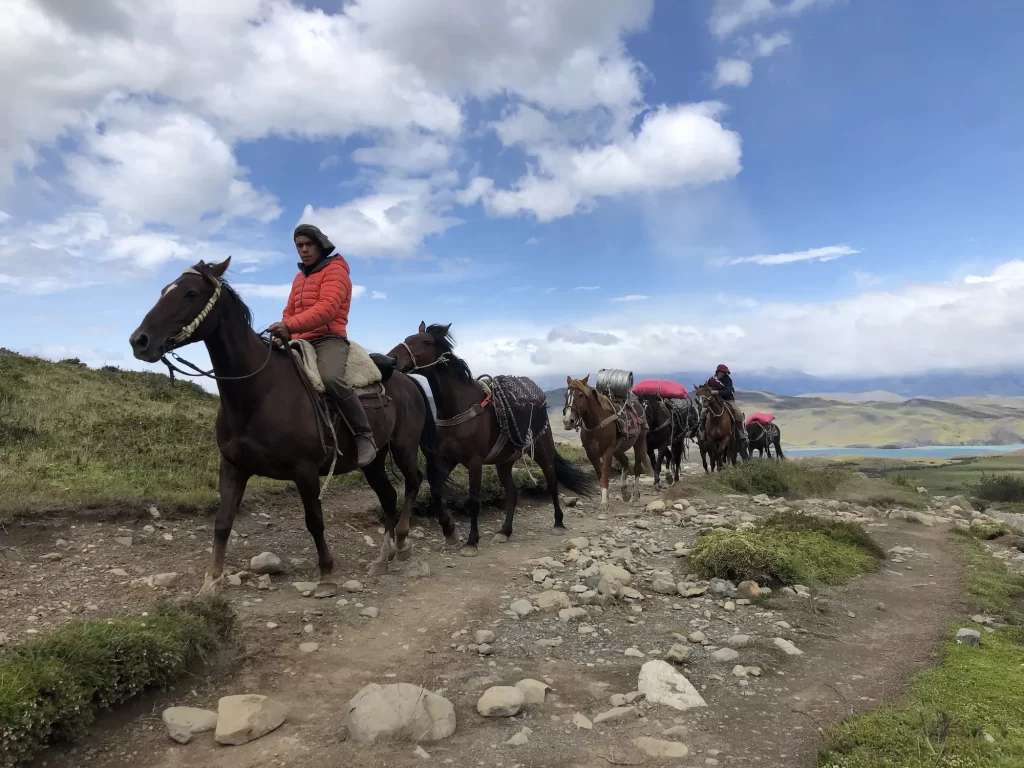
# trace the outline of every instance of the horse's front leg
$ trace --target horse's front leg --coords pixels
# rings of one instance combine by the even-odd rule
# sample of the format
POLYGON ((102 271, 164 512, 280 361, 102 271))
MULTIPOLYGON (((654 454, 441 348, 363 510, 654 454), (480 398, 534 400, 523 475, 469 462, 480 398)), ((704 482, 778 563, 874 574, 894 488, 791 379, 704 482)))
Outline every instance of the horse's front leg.
MULTIPOLYGON (((313 538, 318 557, 318 564, 320 575, 320 583, 325 586, 330 586, 330 578, 333 573, 334 559, 326 542, 324 533, 325 529, 320 494, 320 484, 319 467, 310 464, 295 477, 295 483, 304 507, 304 518, 307 529, 313 538)), ((371 466, 378 464, 382 466, 384 454, 380 454, 371 466)))
POLYGON ((613 457, 612 449, 608 448, 601 457, 600 481, 601 491, 601 505, 606 506, 609 501, 609 488, 613 457))
POLYGON ((480 507, 483 463, 481 459, 475 458, 466 465, 469 477, 469 498, 467 504, 467 509, 471 519, 469 536, 460 554, 467 557, 475 557, 478 553, 479 534, 478 525, 478 518, 480 507))
POLYGON ((219 592, 223 582, 223 573, 226 549, 235 517, 240 506, 251 473, 245 472, 223 457, 220 465, 219 488, 220 502, 215 524, 212 559, 204 577, 204 584, 199 593, 201 597, 214 595, 219 592))

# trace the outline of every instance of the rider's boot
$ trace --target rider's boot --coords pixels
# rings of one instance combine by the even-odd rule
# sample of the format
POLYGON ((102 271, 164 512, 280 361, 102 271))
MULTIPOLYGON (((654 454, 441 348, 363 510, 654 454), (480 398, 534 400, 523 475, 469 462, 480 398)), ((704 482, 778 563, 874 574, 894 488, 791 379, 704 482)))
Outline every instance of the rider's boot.
POLYGON ((375 459, 378 451, 365 411, 359 398, 354 393, 344 398, 337 398, 336 402, 340 413, 353 435, 357 449, 357 463, 360 468, 366 467, 375 459))

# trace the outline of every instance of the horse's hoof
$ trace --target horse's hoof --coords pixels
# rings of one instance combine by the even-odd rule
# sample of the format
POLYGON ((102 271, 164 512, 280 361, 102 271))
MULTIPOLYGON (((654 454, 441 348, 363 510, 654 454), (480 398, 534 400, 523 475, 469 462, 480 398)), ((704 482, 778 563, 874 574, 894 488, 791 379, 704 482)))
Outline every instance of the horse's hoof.
POLYGON ((224 578, 223 574, 214 580, 209 574, 206 573, 203 586, 197 594, 197 598, 204 598, 213 597, 219 595, 222 589, 224 578))
POLYGON ((555 536, 563 536, 567 534, 567 528, 563 525, 554 525, 551 530, 551 534, 555 536))
POLYGON ((321 581, 317 586, 312 596, 317 599, 324 599, 334 597, 338 594, 338 589, 337 585, 329 581, 321 581))
POLYGON ((457 534, 445 535, 445 542, 447 546, 454 547, 460 545, 460 540, 457 534))
POLYGON ((388 562, 378 560, 371 564, 368 570, 368 576, 378 576, 386 574, 388 571, 388 562))
POLYGON ((398 561, 408 561, 412 555, 413 547, 411 543, 407 543, 406 547, 397 549, 396 557, 398 561))
POLYGON ((509 536, 500 532, 495 534, 492 540, 493 543, 500 544, 506 544, 509 540, 509 536))
POLYGON ((478 555, 478 551, 477 546, 466 544, 460 551, 460 555, 464 557, 475 557, 478 555))

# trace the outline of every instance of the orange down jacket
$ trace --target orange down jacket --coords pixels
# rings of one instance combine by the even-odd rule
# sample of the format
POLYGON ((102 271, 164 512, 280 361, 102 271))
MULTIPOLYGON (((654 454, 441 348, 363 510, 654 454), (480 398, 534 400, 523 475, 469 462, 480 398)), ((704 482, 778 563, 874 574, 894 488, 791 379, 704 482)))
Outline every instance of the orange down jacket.
POLYGON ((342 256, 334 255, 319 263, 309 270, 301 270, 294 280, 283 316, 283 321, 294 339, 309 339, 331 334, 347 337, 347 323, 351 300, 352 288, 348 264, 342 256))

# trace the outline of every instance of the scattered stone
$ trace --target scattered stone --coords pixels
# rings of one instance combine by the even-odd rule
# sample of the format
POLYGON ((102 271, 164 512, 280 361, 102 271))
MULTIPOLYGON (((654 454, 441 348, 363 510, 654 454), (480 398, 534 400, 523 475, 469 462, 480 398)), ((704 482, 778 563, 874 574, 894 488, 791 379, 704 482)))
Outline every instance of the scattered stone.
POLYGON ((572 496, 568 496, 563 498, 562 502, 566 508, 571 508, 576 507, 578 503, 578 497, 572 496))
POLYGON ((655 660, 644 664, 639 674, 638 683, 638 691, 645 695, 647 701, 653 704, 661 704, 682 711, 696 707, 707 707, 706 703, 687 678, 665 661, 655 660))
POLYGON ((690 647, 680 644, 674 644, 669 650, 665 657, 667 661, 674 663, 682 663, 688 660, 690 653, 690 647))
POLYGON ((522 618, 524 618, 534 612, 535 609, 530 601, 525 599, 520 599, 513 602, 510 606, 510 610, 522 618))
POLYGON ((350 700, 347 721, 348 731, 352 739, 361 744, 371 744, 381 741, 435 742, 450 737, 456 731, 456 715, 453 705, 446 698, 415 685, 404 683, 383 686, 375 684, 366 685, 350 700))
POLYGON ((641 751, 649 756, 660 759, 677 758, 682 758, 688 756, 688 749, 684 744, 656 739, 649 737, 638 737, 633 740, 633 744, 641 751))
POLYGON ((505 743, 510 746, 522 746, 528 743, 528 735, 533 732, 526 728, 525 728, 516 734, 507 741, 505 743))
POLYGON ((125 578, 130 575, 124 569, 118 568, 114 568, 109 571, 110 574, 121 578, 125 578))
POLYGON ((563 622, 571 622, 589 618, 589 614, 586 609, 578 607, 559 610, 559 619, 563 622))
POLYGON ((313 582, 296 582, 291 585, 300 593, 305 595, 310 594, 317 588, 317 584, 313 582))
POLYGON ((475 640, 478 645, 493 643, 495 639, 495 633, 490 630, 478 630, 475 634, 475 640))
POLYGON ((54 552, 39 556, 38 561, 46 563, 59 561, 63 559, 63 554, 54 552))
POLYGON ((342 584, 342 589, 348 593, 357 593, 363 591, 363 585, 358 581, 354 580, 350 580, 342 584))
POLYGON ((659 594, 668 595, 676 594, 677 590, 676 584, 668 579, 658 579, 653 582, 652 587, 653 591, 659 594))
POLYGON ((477 712, 484 717, 512 717, 520 712, 525 703, 525 694, 521 689, 511 686, 496 686, 487 690, 479 699, 477 705, 477 712))
POLYGON ((153 575, 153 586, 157 588, 169 588, 175 586, 180 578, 180 574, 174 572, 170 573, 164 573, 153 575))
POLYGON ((551 590, 539 594, 533 597, 539 610, 546 611, 572 608, 571 603, 567 595, 562 592, 551 590))
POLYGON ((577 728, 585 730, 592 730, 594 724, 587 717, 580 713, 576 713, 573 717, 573 723, 577 728))
POLYGON ((631 583, 632 579, 632 574, 626 569, 616 565, 610 563, 600 566, 599 572, 602 577, 606 577, 616 582, 621 585, 627 585, 631 583))
POLYGON ((638 715, 637 708, 630 706, 625 706, 621 707, 615 707, 596 716, 593 720, 593 725, 598 725, 607 722, 621 722, 635 719, 638 715))
POLYGON ((876 605, 876 609, 880 611, 885 611, 886 609, 884 602, 880 602, 876 605))
POLYGON ((252 558, 250 565, 250 570, 254 573, 261 575, 274 575, 282 573, 285 569, 280 558, 273 554, 268 552, 264 552, 252 558))
POLYGON ((287 710, 284 705, 265 696, 252 694, 222 697, 219 702, 215 739, 222 745, 238 746, 256 740, 280 727, 287 719, 287 710))
POLYGON ((729 663, 736 660, 739 656, 739 653, 735 650, 731 648, 722 648, 712 653, 712 658, 715 662, 722 663, 729 663))
POLYGON ((115 542, 122 545, 127 547, 131 547, 133 543, 133 537, 129 536, 123 536, 121 537, 115 537, 115 542))
POLYGON ((317 652, 319 649, 319 644, 315 642, 309 642, 300 644, 299 648, 301 652, 307 654, 317 652))
POLYGON ((668 728, 662 732, 662 735, 675 738, 686 738, 689 734, 688 727, 680 725, 668 728))
POLYGON ((971 647, 976 647, 980 645, 981 636, 979 631, 967 628, 960 628, 956 635, 956 642, 959 644, 971 647))
POLYGON ((550 571, 542 568, 537 568, 532 573, 532 579, 535 583, 539 584, 543 584, 547 579, 550 575, 550 571))
POLYGON ((557 638, 543 639, 537 640, 535 644, 540 647, 545 647, 552 648, 561 646, 563 642, 562 638, 558 637, 557 638))
POLYGON ((515 687, 522 691, 525 705, 533 705, 544 704, 547 693, 551 688, 547 684, 537 680, 531 679, 526 679, 518 681, 515 687))
POLYGON ((651 513, 663 513, 666 509, 666 504, 664 500, 657 499, 648 503, 645 508, 646 512, 651 513))
POLYGON ((269 590, 272 585, 271 576, 268 574, 264 574, 259 576, 257 583, 257 588, 260 590, 269 590))
POLYGON ((645 654, 641 651, 632 647, 627 649, 623 652, 625 656, 633 658, 645 658, 645 654))
POLYGON ((567 543, 568 547, 582 551, 590 547, 590 540, 584 537, 576 537, 569 539, 567 543))
POLYGON ((723 605, 725 612, 735 612, 736 608, 736 603, 732 601, 728 601, 723 605))
POLYGON ((691 643, 696 644, 703 644, 707 642, 707 638, 704 633, 698 630, 691 633, 687 638, 691 643))
POLYGON ((754 599, 760 596, 761 592, 759 585, 754 581, 748 580, 740 583, 737 587, 737 596, 744 599, 754 599))
POLYGON ((313 594, 314 599, 325 599, 335 597, 338 593, 337 587, 333 584, 328 583, 326 584, 319 584, 313 594))
POLYGON ((418 746, 413 750, 413 755, 421 759, 428 760, 430 759, 430 755, 420 746, 418 746))
POLYGON ((484 656, 489 656, 493 654, 494 650, 492 646, 488 643, 478 644, 477 649, 476 649, 479 655, 484 656))
POLYGON ((747 647, 751 644, 751 640, 750 636, 743 634, 737 634, 727 640, 727 645, 731 648, 738 649, 747 647))
POLYGON ((190 742, 194 734, 206 732, 213 730, 217 727, 218 717, 217 713, 206 710, 188 707, 172 707, 164 710, 162 718, 172 739, 178 743, 185 744, 190 742))
POLYGON ((375 607, 366 607, 361 611, 360 615, 369 618, 374 619, 378 618, 379 614, 379 608, 375 607))
POLYGON ((804 652, 796 647, 793 643, 783 638, 778 638, 778 637, 773 640, 774 645, 781 650, 787 655, 792 656, 799 656, 804 655, 804 652))

